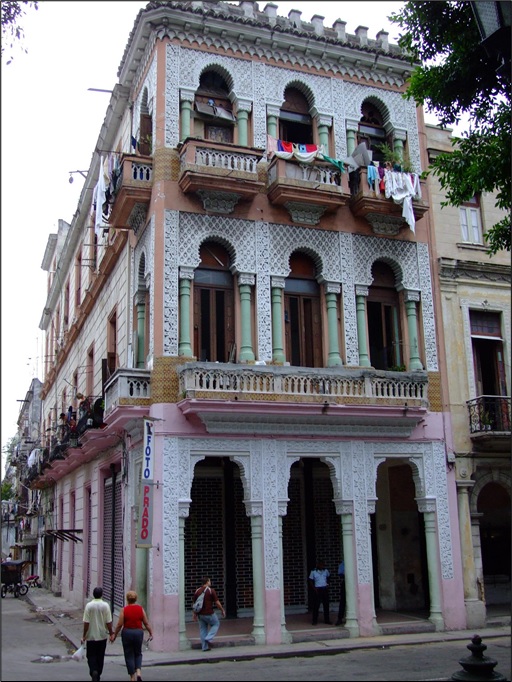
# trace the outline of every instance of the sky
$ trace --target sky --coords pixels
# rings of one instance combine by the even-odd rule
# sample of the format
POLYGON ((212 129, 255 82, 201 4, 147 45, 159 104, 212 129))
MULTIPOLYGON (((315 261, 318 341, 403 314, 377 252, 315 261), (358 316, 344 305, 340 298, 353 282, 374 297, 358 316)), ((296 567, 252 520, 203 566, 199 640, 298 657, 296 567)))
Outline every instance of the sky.
MULTIPOLYGON (((57 233, 58 219, 71 223, 85 179, 78 173, 73 175, 74 183, 69 183, 70 171, 88 170, 110 98, 110 94, 88 90, 90 88, 112 90, 117 80, 117 71, 137 14, 148 3, 133 1, 63 1, 41 0, 37 11, 30 7, 20 22, 24 31, 23 52, 20 47, 13 49, 13 61, 7 65, 7 52, 1 63, 1 197, 1 389, 2 393, 1 432, 2 450, 10 438, 16 434, 20 407, 34 377, 43 380, 43 338, 39 325, 46 300, 46 274, 41 266, 49 234, 57 233)), ((352 35, 360 24, 368 27, 368 37, 374 39, 381 29, 388 30, 390 43, 397 43, 398 28, 385 18, 401 8, 402 2, 347 1, 281 2, 274 0, 278 7, 277 14, 286 17, 291 9, 302 10, 302 20, 309 22, 314 14, 324 15, 324 26, 331 27, 336 19, 347 21, 346 32, 352 35)), ((261 11, 267 3, 263 0, 259 5, 261 11)))

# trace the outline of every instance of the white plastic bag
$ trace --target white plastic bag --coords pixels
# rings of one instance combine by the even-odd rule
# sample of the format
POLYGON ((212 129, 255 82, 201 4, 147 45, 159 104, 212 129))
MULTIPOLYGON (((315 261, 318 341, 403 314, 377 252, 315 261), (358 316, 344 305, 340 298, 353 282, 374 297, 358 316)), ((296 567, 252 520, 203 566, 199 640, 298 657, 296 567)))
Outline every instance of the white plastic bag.
POLYGON ((71 658, 76 661, 81 661, 84 659, 85 653, 85 649, 84 645, 81 645, 74 653, 71 658))

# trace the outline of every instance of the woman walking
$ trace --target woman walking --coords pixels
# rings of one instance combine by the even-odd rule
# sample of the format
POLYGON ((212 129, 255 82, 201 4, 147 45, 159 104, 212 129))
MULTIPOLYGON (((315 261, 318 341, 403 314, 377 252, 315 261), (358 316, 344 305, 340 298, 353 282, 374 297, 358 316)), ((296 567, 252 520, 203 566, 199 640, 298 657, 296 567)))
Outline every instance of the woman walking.
POLYGON ((150 641, 153 638, 152 630, 143 607, 137 603, 137 593, 134 591, 128 591, 126 595, 127 605, 120 612, 119 618, 114 632, 109 639, 114 642, 118 634, 122 630, 121 636, 126 666, 131 682, 142 682, 141 672, 142 662, 142 648, 144 633, 143 625, 148 632, 150 641))

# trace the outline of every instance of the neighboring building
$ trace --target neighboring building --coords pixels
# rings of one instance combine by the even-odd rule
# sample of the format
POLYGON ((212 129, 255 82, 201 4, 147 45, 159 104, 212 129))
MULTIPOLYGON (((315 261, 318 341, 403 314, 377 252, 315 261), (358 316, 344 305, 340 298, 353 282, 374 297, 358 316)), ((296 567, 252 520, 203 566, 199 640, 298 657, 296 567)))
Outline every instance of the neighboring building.
POLYGON ((14 475, 14 486, 17 492, 16 499, 12 507, 12 511, 15 530, 15 540, 13 550, 13 558, 28 561, 27 570, 27 575, 37 573, 39 561, 39 503, 40 491, 29 489, 28 472, 36 467, 41 455, 41 441, 40 437, 41 419, 41 392, 42 384, 39 379, 34 378, 21 404, 19 416, 17 421, 18 429, 16 436, 17 441, 10 461, 14 475))
MULTIPOLYGON (((464 586, 468 627, 482 627, 485 623, 485 604, 510 603, 511 555, 511 472, 510 468, 511 396, 511 281, 510 252, 501 252, 489 258, 484 233, 504 216, 495 206, 495 197, 488 194, 479 195, 459 208, 450 206, 442 207, 445 195, 437 178, 431 175, 429 182, 433 223, 435 227, 442 306, 442 315, 446 353, 450 408, 453 431, 453 450, 456 468, 464 575, 464 586)), ((431 161, 440 153, 452 151, 451 131, 426 125, 428 152, 431 161)))
POLYGON ((305 23, 298 10, 280 18, 275 4, 198 2, 149 3, 134 22, 75 216, 50 237, 42 266, 48 273, 48 295, 40 326, 46 332, 43 432, 50 435, 62 412, 73 417, 73 429, 62 426, 58 441, 47 440, 41 469, 31 484, 54 504, 53 526, 46 533, 46 556, 52 555, 52 588, 81 605, 99 582, 115 608, 122 606, 125 589, 136 588, 150 614, 157 650, 176 650, 191 646, 185 631, 193 593, 204 573, 211 575, 229 617, 252 616, 255 643, 290 642, 287 615, 308 609, 307 577, 318 558, 334 573, 342 555, 346 566, 347 604, 346 635, 371 637, 380 634, 379 611, 426 610, 432 630, 466 627, 455 473, 445 439, 447 392, 436 313, 439 297, 431 271, 434 255, 426 189, 417 176, 428 164, 421 110, 402 97, 411 66, 382 30, 373 41, 361 25, 352 36, 340 19, 329 29, 318 14, 305 23), (381 163, 387 160, 379 145, 412 164, 413 176, 391 171, 383 179, 357 146, 364 141, 381 163), (361 163, 349 175, 341 162, 353 154, 361 163), (405 209, 385 194, 405 199, 405 209))

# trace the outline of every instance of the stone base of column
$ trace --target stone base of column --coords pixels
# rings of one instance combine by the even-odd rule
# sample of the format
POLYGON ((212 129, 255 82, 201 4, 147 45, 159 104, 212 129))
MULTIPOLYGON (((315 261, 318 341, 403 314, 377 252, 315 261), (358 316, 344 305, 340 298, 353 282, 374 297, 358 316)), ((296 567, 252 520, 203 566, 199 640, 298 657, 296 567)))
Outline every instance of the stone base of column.
POLYGON ((293 643, 293 637, 291 633, 287 630, 285 625, 281 625, 281 643, 284 644, 289 644, 293 643))
POLYGON ((435 612, 431 611, 428 620, 435 625, 435 631, 444 631, 445 627, 444 620, 441 612, 435 612))
POLYGON ((266 644, 265 630, 263 625, 254 625, 251 634, 254 639, 254 643, 257 645, 262 645, 266 644))
POLYGON ((466 628, 472 630, 476 628, 481 628, 486 626, 486 609, 485 605, 481 600, 475 599, 465 599, 466 619, 466 628))
POLYGON ((186 634, 186 632, 180 632, 179 639, 179 651, 183 651, 191 649, 191 643, 186 634))
POLYGON ((353 618, 347 618, 345 623, 343 626, 344 629, 348 630, 350 639, 351 638, 359 637, 360 635, 359 625, 358 624, 357 619, 353 618))

